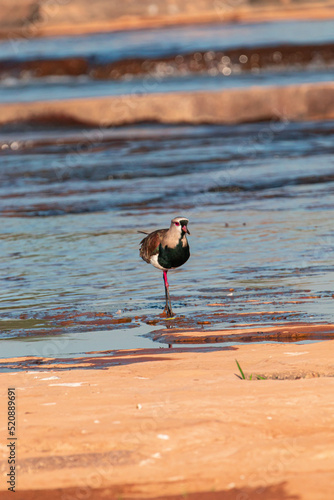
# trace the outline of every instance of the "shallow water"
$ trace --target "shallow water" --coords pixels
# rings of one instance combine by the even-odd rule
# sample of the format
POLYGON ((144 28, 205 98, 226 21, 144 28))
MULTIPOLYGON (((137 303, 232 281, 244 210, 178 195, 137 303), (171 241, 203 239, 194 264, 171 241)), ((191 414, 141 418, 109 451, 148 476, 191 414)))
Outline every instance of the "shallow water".
POLYGON ((0 102, 29 102, 39 100, 51 101, 51 100, 109 96, 120 96, 125 94, 140 95, 147 93, 176 92, 209 90, 216 91, 234 88, 244 88, 253 85, 263 86, 268 85, 285 85, 333 81, 333 74, 327 70, 319 69, 315 72, 309 69, 296 72, 290 71, 249 74, 225 77, 221 75, 215 77, 204 75, 190 75, 179 78, 172 77, 167 80, 145 80, 133 79, 129 81, 92 81, 88 78, 50 77, 25 81, 12 79, 5 80, 0 88, 0 102))
POLYGON ((15 131, 2 134, 2 159, 0 196, 1 249, 0 270, 1 274, 0 321, 3 356, 13 354, 58 355, 91 351, 93 343, 98 350, 154 346, 151 339, 138 337, 166 327, 215 329, 257 324, 266 325, 296 321, 333 322, 333 274, 332 264, 334 233, 332 219, 334 200, 333 123, 299 124, 276 122, 229 127, 217 126, 180 127, 150 125, 103 131, 62 129, 20 132, 20 141, 15 131), (158 316, 163 307, 164 293, 161 273, 139 259, 138 246, 141 237, 136 230, 166 227, 173 215, 185 214, 190 220, 191 259, 182 269, 172 272, 170 277, 171 293, 177 320, 167 322, 158 316))
POLYGON ((333 40, 333 31, 334 21, 330 19, 325 21, 286 21, 269 23, 197 25, 182 26, 134 31, 128 31, 67 37, 41 38, 32 39, 19 37, 0 43, 0 60, 9 59, 15 59, 20 60, 38 58, 80 56, 111 60, 117 60, 140 56, 149 58, 182 52, 244 46, 265 46, 275 43, 300 44, 313 42, 320 43, 333 40))
MULTIPOLYGON (((301 322, 333 322, 333 288, 334 122, 294 124, 277 115, 277 122, 231 126, 162 126, 150 124, 112 129, 92 129, 52 124, 29 126, 7 125, 0 133, 0 321, 1 357, 32 355, 37 356, 75 356, 85 352, 165 346, 152 340, 160 329, 210 330, 301 322), (171 293, 176 320, 166 321, 160 315, 163 307, 164 293, 161 273, 141 260, 137 251, 141 237, 136 231, 168 227, 171 217, 182 214, 189 218, 191 258, 183 268, 170 273, 171 293)), ((333 43, 334 21, 170 28, 154 30, 41 40, 14 40, 0 43, 0 62, 80 56, 95 61, 124 61, 127 57, 144 58, 235 48, 277 46, 284 43, 298 46, 300 51, 307 44, 333 43)), ((212 90, 228 87, 325 81, 332 79, 332 69, 315 51, 312 65, 289 64, 274 71, 268 67, 230 76, 203 74, 167 75, 152 82, 138 78, 99 82, 90 77, 32 78, 27 73, 19 78, 4 78, 0 83, 0 98, 2 102, 177 90, 212 90)))

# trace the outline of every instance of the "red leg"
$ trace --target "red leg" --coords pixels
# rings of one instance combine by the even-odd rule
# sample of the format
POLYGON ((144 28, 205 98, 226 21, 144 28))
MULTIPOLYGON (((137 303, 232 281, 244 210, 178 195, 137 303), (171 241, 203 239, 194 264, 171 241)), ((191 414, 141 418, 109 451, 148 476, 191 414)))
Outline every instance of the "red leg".
POLYGON ((163 271, 163 272, 165 287, 168 289, 169 286, 167 276, 167 272, 169 271, 163 271))

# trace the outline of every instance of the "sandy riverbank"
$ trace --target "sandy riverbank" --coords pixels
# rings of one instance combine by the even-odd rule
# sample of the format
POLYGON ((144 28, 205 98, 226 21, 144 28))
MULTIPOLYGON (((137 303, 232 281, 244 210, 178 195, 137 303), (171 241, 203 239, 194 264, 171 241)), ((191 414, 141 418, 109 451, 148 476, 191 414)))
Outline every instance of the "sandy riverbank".
POLYGON ((334 84, 329 82, 299 85, 256 87, 209 92, 205 91, 191 92, 180 92, 160 94, 140 94, 144 89, 140 89, 138 94, 110 97, 2 104, 1 108, 0 125, 11 123, 41 121, 53 123, 66 121, 94 126, 117 126, 132 123, 150 122, 199 124, 204 123, 220 123, 225 124, 274 120, 284 122, 290 121, 329 120, 334 118, 334 84))
POLYGON ((166 1, 162 0, 143 0, 139 3, 132 0, 123 3, 100 0, 93 2, 86 0, 55 0, 46 2, 31 0, 18 0, 5 2, 0 14, 0 38, 9 39, 22 39, 45 36, 73 35, 107 31, 150 28, 162 26, 200 23, 239 22, 247 23, 299 19, 319 20, 334 18, 334 0, 304 1, 249 1, 245 0, 231 1, 204 0, 192 2, 185 2, 181 0, 166 1))
MULTIPOLYGON (((18 483, 17 500, 44 499, 160 498, 197 500, 201 499, 331 500, 333 491, 334 443, 333 407, 334 367, 331 352, 334 340, 310 344, 246 344, 235 348, 171 349, 140 350, 70 361, 64 364, 50 360, 24 361, 25 370, 0 374, 2 415, 6 413, 6 394, 8 385, 16 388, 18 415, 18 483), (239 361, 247 376, 264 375, 274 379, 260 380, 239 380, 235 359, 239 361)), ((5 488, 2 480, 0 499, 12 498, 5 488)), ((5 461, 7 451, 2 439, 1 455, 5 461)), ((2 418, 1 433, 5 437, 5 422, 2 418)), ((7 471, 5 464, 1 467, 2 479, 7 471)))

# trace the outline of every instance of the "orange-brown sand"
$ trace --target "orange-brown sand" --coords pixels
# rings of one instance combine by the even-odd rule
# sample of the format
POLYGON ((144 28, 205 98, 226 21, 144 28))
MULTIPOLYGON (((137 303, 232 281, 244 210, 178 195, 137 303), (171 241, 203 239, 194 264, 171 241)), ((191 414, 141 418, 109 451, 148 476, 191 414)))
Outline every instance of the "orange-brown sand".
POLYGON ((205 91, 167 93, 163 94, 139 94, 109 97, 18 103, 1 104, 0 125, 13 122, 30 121, 44 121, 53 122, 66 120, 99 127, 112 126, 143 122, 182 123, 198 124, 203 123, 240 123, 254 121, 274 120, 283 123, 291 121, 320 120, 334 119, 334 82, 295 85, 256 87, 209 92, 205 91))
POLYGON ((22 39, 42 36, 75 35, 96 32, 133 29, 154 28, 162 26, 202 23, 248 23, 285 20, 326 20, 334 17, 334 0, 296 1, 285 0, 268 2, 254 2, 243 0, 234 1, 224 0, 200 0, 189 2, 182 0, 167 1, 163 0, 149 0, 118 2, 111 2, 107 0, 54 0, 45 2, 32 0, 8 0, 3 3, 0 15, 0 37, 5 38, 22 39))
POLYGON ((1 499, 14 498, 18 500, 163 498, 167 499, 210 500, 332 500, 334 485, 334 410, 333 395, 334 387, 333 340, 309 344, 245 344, 234 348, 172 349, 137 350, 98 357, 88 356, 83 360, 73 360, 66 365, 45 360, 26 359, 26 371, 0 373, 1 407, 1 499), (17 406, 17 493, 6 492, 5 475, 7 471, 6 420, 7 387, 15 387, 17 406), (240 380, 235 358, 239 362, 248 380, 240 380), (268 379, 256 380, 256 374, 268 379))

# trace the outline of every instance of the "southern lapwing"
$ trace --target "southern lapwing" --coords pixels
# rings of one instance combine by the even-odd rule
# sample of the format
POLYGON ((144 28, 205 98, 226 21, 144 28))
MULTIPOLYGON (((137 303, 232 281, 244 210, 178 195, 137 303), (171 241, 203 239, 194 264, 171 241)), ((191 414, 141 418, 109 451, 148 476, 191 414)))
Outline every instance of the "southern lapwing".
POLYGON ((170 269, 174 269, 181 266, 189 259, 190 255, 189 245, 187 240, 186 233, 190 234, 187 227, 189 220, 184 217, 176 217, 171 222, 170 228, 157 230, 149 234, 145 232, 143 234, 148 234, 140 243, 140 257, 146 262, 163 271, 163 276, 165 288, 166 305, 164 311, 168 317, 172 317, 173 314, 169 292, 169 286, 167 278, 167 274, 170 269))

